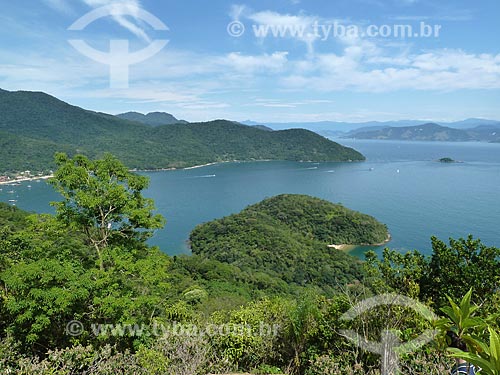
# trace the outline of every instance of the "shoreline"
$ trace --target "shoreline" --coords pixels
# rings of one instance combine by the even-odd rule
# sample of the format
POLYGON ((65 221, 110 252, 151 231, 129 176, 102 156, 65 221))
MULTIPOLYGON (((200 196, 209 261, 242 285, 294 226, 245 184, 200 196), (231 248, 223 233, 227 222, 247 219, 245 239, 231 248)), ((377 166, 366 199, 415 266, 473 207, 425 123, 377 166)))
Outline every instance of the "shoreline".
POLYGON ((208 163, 199 165, 196 165, 188 167, 174 167, 168 168, 146 169, 132 169, 128 171, 135 172, 155 172, 168 171, 189 170, 196 169, 205 167, 210 166, 217 165, 225 163, 234 163, 257 162, 270 162, 275 160, 266 159, 264 160, 250 160, 246 161, 238 160, 233 160, 213 162, 208 163))
MULTIPOLYGON (((286 160, 261 159, 259 160, 231 160, 212 162, 204 164, 196 165, 188 167, 174 167, 164 168, 142 169, 134 168, 129 170, 129 172, 157 172, 170 171, 189 170, 222 164, 227 163, 242 163, 265 162, 271 162, 288 161, 286 160)), ((49 175, 30 177, 29 178, 25 177, 18 179, 13 179, 6 181, 1 181, 0 185, 4 185, 15 184, 19 182, 31 181, 38 180, 45 180, 53 177, 53 174, 49 175)), ((306 161, 301 160, 295 162, 302 163, 325 163, 327 162, 322 162, 306 161)))
POLYGON ((388 243, 392 240, 392 237, 390 233, 389 232, 387 238, 383 242, 376 244, 363 244, 359 246, 378 246, 376 247, 382 246, 388 243))
POLYGON ((360 244, 356 245, 350 244, 341 244, 335 245, 337 244, 330 244, 326 246, 329 248, 331 248, 342 251, 346 251, 348 252, 358 247, 367 246, 379 247, 384 245, 388 243, 392 240, 392 236, 389 232, 387 237, 383 242, 375 244, 360 244))
POLYGON ((144 169, 138 169, 136 168, 128 170, 131 172, 156 172, 167 171, 190 170, 195 169, 227 163, 245 163, 268 162, 285 162, 308 163, 312 163, 316 164, 325 163, 347 163, 358 162, 356 161, 321 161, 301 160, 297 161, 289 160, 260 159, 258 160, 230 160, 220 161, 186 167, 174 167, 166 168, 144 169))
POLYGON ((183 170, 188 170, 201 168, 209 166, 216 165, 222 163, 227 163, 224 161, 222 162, 213 162, 200 165, 190 166, 192 167, 179 168, 183 170))
POLYGON ((0 185, 14 185, 23 182, 41 180, 46 180, 55 176, 51 175, 44 175, 46 176, 26 177, 25 177, 17 179, 12 179, 8 181, 4 181, 0 182, 0 185))

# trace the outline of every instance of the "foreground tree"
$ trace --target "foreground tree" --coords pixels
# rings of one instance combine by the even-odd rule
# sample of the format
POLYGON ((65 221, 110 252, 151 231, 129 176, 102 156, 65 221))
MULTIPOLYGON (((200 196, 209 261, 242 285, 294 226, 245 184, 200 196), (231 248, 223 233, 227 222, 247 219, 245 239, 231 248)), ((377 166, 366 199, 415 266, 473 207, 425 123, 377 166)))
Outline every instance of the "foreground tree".
POLYGON ((148 179, 128 171, 118 159, 107 153, 102 159, 93 161, 82 155, 76 155, 73 159, 64 154, 60 153, 55 156, 58 169, 50 182, 63 197, 64 201, 51 203, 56 207, 58 219, 71 227, 82 232, 89 244, 95 249, 99 268, 104 271, 104 257, 103 252, 109 245, 128 245, 145 241, 152 235, 154 230, 162 228, 165 222, 162 216, 153 214, 154 205, 152 200, 144 198, 141 193, 148 186, 148 179))
POLYGON ((0 206, 0 224, 5 225, 0 231, 0 342, 8 336, 19 343, 22 352, 45 356, 48 350, 62 348, 75 344, 91 344, 97 347, 111 344, 122 350, 133 348, 139 338, 132 334, 120 336, 95 334, 91 325, 101 323, 145 325, 160 316, 168 304, 167 297, 170 288, 168 271, 171 260, 156 247, 149 247, 145 241, 155 229, 163 225, 163 217, 153 214, 153 202, 142 197, 141 192, 147 185, 147 178, 131 174, 115 157, 107 156, 101 160, 91 161, 81 155, 71 159, 61 153, 56 157, 60 167, 51 183, 63 194, 64 201, 56 204, 57 215, 30 215, 18 210, 0 206), (72 320, 80 321, 82 329, 74 336, 65 328, 72 320))
POLYGON ((488 308, 498 292, 500 285, 500 249, 495 247, 488 247, 478 240, 469 235, 467 239, 450 240, 449 245, 432 236, 432 243, 433 253, 429 263, 429 272, 425 274, 421 282, 423 300, 429 298, 435 302, 438 307, 447 305, 448 301, 447 296, 457 300, 467 293, 470 288, 474 288, 474 301, 479 304, 485 304, 484 308, 488 308))
POLYGON ((448 245, 435 237, 431 237, 433 253, 429 258, 417 251, 402 254, 394 250, 385 249, 381 260, 374 252, 366 252, 366 271, 369 276, 368 281, 375 292, 395 291, 423 301, 431 301, 435 307, 439 308, 448 304, 448 296, 455 300, 461 298, 472 287, 476 292, 473 297, 475 303, 482 304, 485 313, 494 312, 500 296, 500 248, 486 246, 479 240, 470 236, 466 239, 450 240, 448 245))

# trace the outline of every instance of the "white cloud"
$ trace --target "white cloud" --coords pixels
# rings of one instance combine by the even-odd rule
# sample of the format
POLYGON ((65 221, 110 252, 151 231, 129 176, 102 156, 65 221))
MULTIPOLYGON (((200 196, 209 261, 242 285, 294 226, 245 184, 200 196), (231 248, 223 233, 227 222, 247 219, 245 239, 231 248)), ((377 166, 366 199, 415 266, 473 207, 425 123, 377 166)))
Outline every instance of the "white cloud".
MULTIPOLYGON (((254 49, 241 45, 241 52, 199 52, 168 48, 149 60, 130 68, 130 89, 121 91, 104 89, 109 86, 109 67, 85 59, 65 45, 53 48, 51 54, 54 58, 47 58, 47 50, 43 44, 27 53, 19 52, 17 57, 0 51, 0 86, 12 89, 20 88, 48 91, 63 98, 105 99, 102 105, 121 103, 131 107, 150 104, 150 108, 163 107, 189 119, 205 119, 217 117, 240 118, 237 111, 254 106, 257 114, 276 109, 272 113, 284 112, 280 116, 296 116, 298 110, 329 102, 306 100, 311 97, 329 98, 339 92, 362 92, 375 93, 414 90, 438 92, 447 91, 486 89, 500 89, 500 55, 472 53, 461 50, 444 49, 420 51, 415 49, 418 41, 412 40, 413 45, 394 40, 368 39, 353 36, 327 41, 332 45, 330 52, 305 53, 296 47, 288 53, 275 41, 268 44, 274 49, 269 49, 265 39, 254 49), (281 100, 253 100, 252 95, 259 96, 263 93, 281 100)), ((320 17, 301 14, 281 14, 269 11, 256 12, 240 6, 233 9, 232 16, 259 23, 307 25, 320 17)), ((108 0, 79 0, 93 7, 110 4, 108 0)), ((320 41, 296 38, 301 42, 314 44, 320 41)), ((133 17, 126 19, 145 32, 133 17)), ((324 119, 329 115, 322 112, 317 115, 317 119, 324 119)), ((51 2, 65 4, 60 0, 44 0, 51 2)), ((330 50, 322 44, 322 52, 330 50)), ((131 0, 127 4, 141 4, 131 0)), ((333 119, 335 112, 329 112, 333 119)))
POLYGON ((247 9, 245 5, 243 5, 235 4, 231 6, 231 9, 229 14, 232 20, 237 21, 239 21, 242 16, 242 15, 246 10, 247 9))
POLYGON ((460 50, 437 50, 424 53, 393 58, 381 55, 369 56, 359 50, 352 54, 347 47, 342 55, 326 54, 316 56, 314 64, 315 70, 306 74, 300 71, 293 72, 282 80, 286 87, 300 89, 306 87, 311 90, 328 91, 352 90, 366 92, 390 92, 407 89, 414 90, 451 91, 466 89, 500 89, 500 55, 482 54, 469 54, 460 50))
POLYGON ((137 14, 138 10, 141 9, 141 4, 139 0, 122 0, 121 2, 117 2, 114 0, 81 0, 86 4, 95 8, 105 6, 110 6, 111 11, 111 15, 118 24, 131 32, 139 38, 149 43, 151 42, 151 40, 143 28, 127 19, 123 14, 125 13, 133 17, 136 22, 138 22, 139 18, 137 14))
MULTIPOLYGON (((141 21, 138 16, 138 10, 143 8, 142 7, 140 0, 121 0, 118 2, 115 0, 81 0, 79 1, 92 8, 97 8, 105 6, 109 6, 111 10, 111 16, 115 22, 141 39, 149 43, 152 41, 143 27, 141 27, 141 21), (125 13, 134 19, 135 23, 133 22, 123 15, 125 13)), ((71 2, 68 0, 42 0, 55 10, 66 13, 71 12, 71 2)))
POLYGON ((54 9, 62 13, 68 13, 72 10, 71 9, 68 3, 64 0, 43 0, 45 3, 54 9))
POLYGON ((269 54, 257 55, 244 55, 240 53, 231 53, 223 58, 224 64, 227 64, 230 68, 243 73, 253 73, 257 71, 264 72, 272 72, 276 73, 282 71, 286 67, 288 52, 276 52, 270 55, 269 54))
POLYGON ((184 93, 176 90, 162 89, 158 88, 153 90, 149 87, 134 87, 136 88, 119 90, 115 89, 93 90, 89 95, 98 98, 114 98, 125 99, 136 102, 148 103, 163 102, 175 102, 182 103, 195 102, 199 100, 198 95, 184 93))
POLYGON ((285 31, 286 37, 298 40, 306 44, 309 54, 314 53, 314 43, 319 37, 312 32, 312 26, 316 23, 320 23, 320 18, 315 16, 298 15, 284 14, 268 10, 257 12, 249 12, 248 10, 242 14, 244 14, 246 18, 254 22, 258 28, 259 25, 268 26, 277 30, 285 31))

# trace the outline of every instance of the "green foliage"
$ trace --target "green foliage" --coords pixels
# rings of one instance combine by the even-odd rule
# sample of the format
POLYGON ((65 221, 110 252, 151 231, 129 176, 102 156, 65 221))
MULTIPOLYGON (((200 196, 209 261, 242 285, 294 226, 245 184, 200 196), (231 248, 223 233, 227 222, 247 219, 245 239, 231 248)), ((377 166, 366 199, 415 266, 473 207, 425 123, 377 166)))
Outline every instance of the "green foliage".
POLYGON ((72 228, 83 232, 88 241, 96 250, 100 268, 104 269, 103 249, 109 246, 124 244, 128 246, 144 241, 152 235, 152 230, 162 228, 165 220, 159 215, 153 215, 154 206, 153 201, 142 196, 141 191, 147 187, 148 182, 146 177, 130 173, 127 169, 119 160, 108 154, 101 160, 92 161, 81 155, 77 155, 73 160, 64 154, 57 154, 56 159, 58 168, 53 178, 49 181, 63 197, 64 201, 52 203, 56 208, 58 219, 72 228))
MULTIPOLYGON (((35 357, 28 357, 25 353, 21 353, 15 348, 9 347, 10 350, 8 360, 4 360, 2 351, 0 350, 0 373, 5 374, 30 375, 79 375, 83 374, 90 375, 113 375, 117 374, 126 375, 150 375, 154 374, 144 370, 135 356, 128 351, 119 352, 114 348, 107 346, 97 350, 90 346, 75 345, 74 347, 53 350, 49 350, 46 357, 42 359, 35 357)), ((8 340, 5 344, 16 345, 8 340)), ((0 348, 2 350, 3 343, 0 343, 0 348)))
POLYGON ((483 320, 474 316, 474 314, 478 308, 477 306, 471 306, 472 289, 471 288, 462 299, 459 306, 448 296, 449 306, 445 306, 440 309, 447 317, 449 321, 444 320, 444 326, 445 330, 452 330, 462 340, 469 344, 474 343, 474 338, 471 333, 478 328, 484 329, 486 325, 483 320))
POLYGON ((288 366, 290 373, 297 374, 304 370, 307 357, 307 345, 313 336, 317 336, 318 324, 320 317, 320 311, 314 295, 305 295, 290 309, 288 309, 287 320, 289 322, 286 334, 288 340, 290 344, 291 360, 288 366))
POLYGON ((467 293, 471 287, 474 291, 478 302, 489 302, 493 296, 497 293, 500 286, 500 249, 486 246, 470 235, 467 239, 451 240, 449 246, 439 239, 432 237, 432 243, 433 253, 429 263, 429 272, 421 279, 422 299, 431 298, 438 307, 446 305, 448 296, 454 300, 458 300, 467 293))
POLYGON ((70 155, 83 154, 91 158, 100 158, 107 152, 114 154, 130 168, 146 169, 181 168, 213 162, 240 160, 270 160, 353 161, 364 160, 363 156, 355 150, 340 145, 310 131, 298 129, 270 132, 228 121, 220 120, 205 123, 177 124, 154 127, 124 120, 114 116, 89 111, 69 105, 44 93, 0 91, 0 159, 6 172, 23 170, 42 171, 54 168, 53 156, 55 152, 64 152, 70 155))
POLYGON ((123 165, 110 155, 101 160, 91 161, 80 155, 71 160, 64 155, 57 155, 60 166, 52 182, 64 196, 65 200, 57 204, 58 215, 37 215, 27 216, 14 210, 2 209, 0 216, 9 226, 0 232, 0 338, 8 333, 22 345, 23 350, 33 353, 45 353, 47 349, 61 348, 72 343, 116 344, 120 349, 133 347, 135 339, 132 334, 119 336, 95 335, 91 326, 102 323, 138 325, 147 324, 165 310, 166 299, 170 286, 168 273, 170 259, 156 248, 150 248, 144 242, 150 235, 150 230, 162 225, 162 218, 152 214, 153 202, 142 197, 141 192, 147 185, 146 178, 130 174, 123 165), (74 319, 83 323, 81 335, 73 338, 65 332, 66 324, 74 319))
POLYGON ((25 224, 25 220, 27 216, 27 213, 17 208, 6 203, 0 202, 0 228, 3 228, 13 230, 17 230, 22 228, 25 224))
POLYGON ((422 254, 417 251, 411 251, 404 254, 388 248, 384 248, 382 259, 378 258, 374 251, 370 251, 365 254, 366 260, 365 269, 374 290, 378 293, 383 293, 389 291, 395 291, 413 298, 414 297, 418 298, 420 293, 420 283, 423 276, 429 272, 428 260, 422 254))
MULTIPOLYGON (((500 341, 498 334, 498 289, 499 249, 484 246, 472 238, 450 241, 450 247, 433 237, 434 254, 429 259, 417 252, 402 254, 386 249, 381 260, 369 252, 365 264, 339 251, 328 248, 327 244, 381 242, 387 237, 387 229, 373 218, 315 198, 292 195, 278 196, 249 207, 238 214, 202 225, 194 231, 191 238, 194 255, 170 258, 144 242, 162 220, 153 214, 153 203, 140 195, 148 181, 131 173, 119 162, 109 155, 100 160, 58 155, 59 168, 53 181, 65 200, 57 204, 58 215, 32 215, 0 203, 0 373, 37 374, 159 374, 192 375, 240 370, 266 374, 285 372, 299 375, 376 374, 380 365, 380 356, 362 350, 339 334, 342 329, 352 329, 366 340, 379 341, 382 330, 390 329, 403 341, 412 340, 425 330, 436 327, 456 332, 468 345, 470 352, 451 351, 452 355, 479 365, 487 375, 499 375, 500 341), (342 319, 344 313, 373 294, 393 290, 440 307, 446 317, 432 324, 411 310, 400 306, 378 306, 350 321, 342 319), (147 330, 152 324, 183 325, 190 328, 180 333, 167 330, 154 337, 147 330), (66 323, 77 319, 83 323, 82 335, 72 337, 65 332, 66 323), (120 328, 119 323, 147 328, 143 335, 137 336, 120 328), (459 304, 454 303, 457 294, 466 287, 468 291, 459 304), (115 325, 108 329, 95 331, 95 324, 115 325), (471 285, 481 296, 472 296, 471 285), (485 302, 479 310, 473 302, 485 302)), ((404 373, 444 373, 450 359, 434 344, 401 358, 401 367, 404 373)))
POLYGON ((287 300, 279 298, 272 300, 266 299, 250 303, 246 306, 227 312, 220 311, 213 314, 209 323, 221 328, 218 334, 211 335, 210 340, 214 349, 222 359, 231 363, 236 369, 245 370, 256 368, 261 364, 270 363, 280 363, 284 343, 283 334, 285 329, 287 310, 292 309, 293 305, 287 300))
POLYGON ((333 242, 359 244, 369 241, 380 241, 387 238, 387 228, 373 218, 316 198, 298 195, 281 195, 246 208, 241 213, 198 226, 192 233, 190 239, 192 250, 194 254, 231 265, 240 269, 242 277, 253 275, 255 287, 262 290, 291 290, 286 285, 301 287, 319 287, 324 293, 332 294, 336 288, 363 277, 360 262, 347 254, 327 246, 333 242))
POLYGON ((431 257, 426 257, 416 250, 403 255, 393 250, 385 249, 381 260, 372 252, 367 254, 366 272, 372 277, 372 288, 377 291, 391 290, 427 301, 432 301, 437 308, 447 305, 448 296, 455 300, 460 299, 471 288, 476 291, 475 296, 477 302, 484 303, 484 314, 496 312, 494 306, 498 298, 500 283, 500 249, 486 246, 479 240, 470 236, 466 239, 450 239, 449 246, 439 239, 432 237, 432 246, 433 252, 431 257))
POLYGON ((453 356, 459 358, 466 360, 478 367, 481 368, 480 374, 495 375, 500 375, 500 334, 492 329, 491 327, 488 327, 489 335, 489 345, 485 342, 479 340, 475 340, 474 344, 481 347, 482 350, 478 353, 468 352, 464 352, 458 349, 454 348, 449 349, 453 356))
POLYGON ((336 204, 317 198, 304 195, 295 195, 283 194, 263 201, 246 209, 244 213, 258 212, 272 217, 295 232, 301 233, 303 236, 331 244, 372 245, 382 243, 388 239, 387 227, 368 215, 346 208, 340 204, 336 204))
POLYGON ((468 351, 464 351, 454 347, 448 349, 452 356, 469 362, 481 369, 480 374, 495 375, 500 375, 500 335, 482 319, 473 316, 478 309, 478 307, 471 304, 472 288, 466 294, 458 305, 449 297, 449 305, 440 309, 447 315, 447 319, 443 319, 440 323, 444 331, 451 330, 467 345, 468 351), (489 333, 489 344, 482 337, 485 331, 485 327, 489 333))
POLYGON ((22 338, 26 344, 37 350, 35 344, 50 348, 59 347, 68 343, 68 338, 64 334, 64 328, 68 322, 76 318, 77 312, 82 312, 83 307, 88 300, 91 281, 85 275, 80 267, 75 267, 70 261, 61 262, 51 259, 41 259, 36 261, 27 263, 22 261, 2 272, 0 276, 5 289, 3 307, 6 317, 7 331, 15 337, 22 338))

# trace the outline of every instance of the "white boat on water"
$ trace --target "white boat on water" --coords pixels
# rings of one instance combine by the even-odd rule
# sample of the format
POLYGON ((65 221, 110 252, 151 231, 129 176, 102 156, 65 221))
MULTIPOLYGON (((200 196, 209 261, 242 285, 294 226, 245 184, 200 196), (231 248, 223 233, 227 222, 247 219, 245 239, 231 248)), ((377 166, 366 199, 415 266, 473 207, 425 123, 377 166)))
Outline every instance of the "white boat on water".
POLYGON ((15 193, 12 189, 11 191, 6 192, 9 194, 14 194, 15 193))
POLYGON ((7 202, 11 203, 15 203, 18 201, 16 200, 12 199, 7 202))

